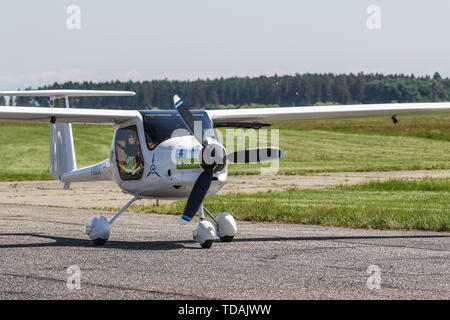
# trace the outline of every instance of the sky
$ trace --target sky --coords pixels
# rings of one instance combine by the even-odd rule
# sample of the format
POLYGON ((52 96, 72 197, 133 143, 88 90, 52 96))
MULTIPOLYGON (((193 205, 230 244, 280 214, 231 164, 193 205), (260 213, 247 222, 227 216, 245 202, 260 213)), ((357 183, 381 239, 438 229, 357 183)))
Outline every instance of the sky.
POLYGON ((15 90, 68 81, 137 81, 161 79, 199 79, 238 76, 280 75, 300 73, 348 73, 367 72, 427 75, 437 72, 446 77, 450 77, 450 0, 340 0, 272 0, 167 0, 163 1, 141 0, 118 1, 114 0, 38 0, 4 0, 0 4, 0 90, 15 90), (74 5, 79 9, 79 14, 68 9, 74 5), (374 5, 378 11, 370 10, 374 5))

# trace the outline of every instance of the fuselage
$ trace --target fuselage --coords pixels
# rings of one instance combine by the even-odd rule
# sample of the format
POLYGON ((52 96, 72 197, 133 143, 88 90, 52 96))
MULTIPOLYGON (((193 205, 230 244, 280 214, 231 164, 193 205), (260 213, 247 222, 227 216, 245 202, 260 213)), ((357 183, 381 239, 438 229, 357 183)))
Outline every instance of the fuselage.
MULTIPOLYGON (((109 161, 113 179, 124 192, 144 198, 157 199, 187 199, 200 174, 204 171, 200 164, 200 158, 202 146, 195 137, 190 134, 176 111, 140 111, 141 117, 137 117, 135 121, 124 123, 116 127, 114 138, 112 142, 109 161)), ((208 140, 218 143, 211 121, 206 112, 200 111, 194 111, 195 118, 198 122, 200 132, 206 136, 208 140)), ((226 164, 223 169, 214 173, 212 184, 207 195, 215 194, 225 185, 227 177, 227 169, 226 164)))

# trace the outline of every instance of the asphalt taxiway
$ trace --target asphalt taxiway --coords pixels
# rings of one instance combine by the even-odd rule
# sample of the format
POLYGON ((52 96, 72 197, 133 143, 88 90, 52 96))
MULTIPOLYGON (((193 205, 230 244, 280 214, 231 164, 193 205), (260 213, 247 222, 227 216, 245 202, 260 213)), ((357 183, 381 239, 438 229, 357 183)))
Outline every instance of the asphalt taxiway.
POLYGON ((216 242, 211 249, 201 249, 197 243, 192 241, 192 231, 196 226, 196 221, 185 227, 178 226, 178 216, 126 213, 113 224, 110 241, 103 247, 95 247, 84 233, 84 226, 94 215, 103 214, 111 218, 112 212, 104 213, 94 210, 26 205, 4 204, 0 209, 0 299, 450 299, 450 233, 432 232, 366 230, 289 224, 238 222, 238 235, 233 243, 216 242), (67 283, 70 276, 66 269, 75 265, 80 269, 80 289, 69 289, 67 283))

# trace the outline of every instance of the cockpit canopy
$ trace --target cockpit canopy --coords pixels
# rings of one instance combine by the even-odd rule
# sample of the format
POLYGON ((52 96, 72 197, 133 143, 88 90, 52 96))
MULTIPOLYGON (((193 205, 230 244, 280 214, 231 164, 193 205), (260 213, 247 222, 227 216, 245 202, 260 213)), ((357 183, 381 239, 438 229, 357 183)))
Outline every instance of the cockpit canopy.
MULTIPOLYGON (((155 149, 161 143, 173 137, 185 136, 189 136, 190 134, 186 126, 177 111, 173 110, 169 111, 141 111, 141 115, 142 115, 146 141, 148 149, 151 150, 155 149)), ((214 131, 212 122, 205 111, 192 111, 195 119, 201 127, 203 134, 215 138, 216 136, 214 131)))

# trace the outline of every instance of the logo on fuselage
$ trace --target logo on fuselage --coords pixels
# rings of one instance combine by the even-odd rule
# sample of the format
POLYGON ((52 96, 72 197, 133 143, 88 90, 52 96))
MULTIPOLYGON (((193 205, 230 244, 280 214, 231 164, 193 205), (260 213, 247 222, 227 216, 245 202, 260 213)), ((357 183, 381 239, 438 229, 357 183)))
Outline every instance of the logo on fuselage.
POLYGON ((155 155, 153 155, 152 163, 150 167, 150 171, 147 176, 147 178, 151 175, 152 175, 156 174, 159 178, 161 176, 157 173, 156 168, 155 159, 155 155))
POLYGON ((188 154, 188 150, 183 148, 179 149, 177 149, 176 154, 176 165, 178 170, 196 169, 200 169, 200 164, 199 157, 194 155, 196 155, 196 151, 199 150, 200 146, 196 145, 198 146, 194 146, 190 151, 190 154, 188 154))

